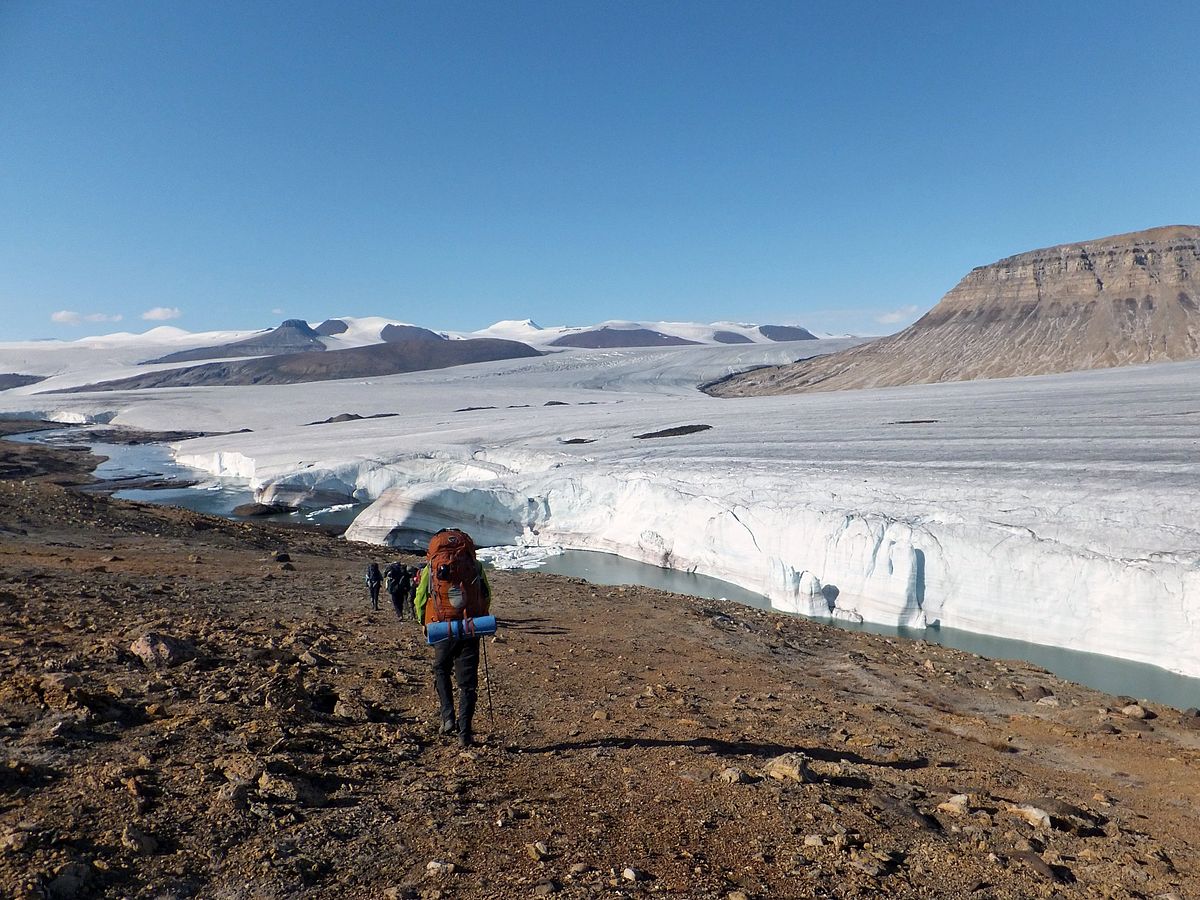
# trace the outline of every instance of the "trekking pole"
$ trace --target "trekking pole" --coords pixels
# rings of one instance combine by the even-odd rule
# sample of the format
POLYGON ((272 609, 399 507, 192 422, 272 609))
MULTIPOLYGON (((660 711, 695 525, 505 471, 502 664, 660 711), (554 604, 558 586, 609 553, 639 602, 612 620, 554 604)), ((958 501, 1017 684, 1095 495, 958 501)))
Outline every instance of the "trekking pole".
POLYGON ((495 731, 494 719, 494 715, 492 703, 491 680, 487 654, 486 637, 481 638, 483 649, 483 653, 485 672, 485 681, 487 692, 489 719, 489 723, 492 731, 495 731))

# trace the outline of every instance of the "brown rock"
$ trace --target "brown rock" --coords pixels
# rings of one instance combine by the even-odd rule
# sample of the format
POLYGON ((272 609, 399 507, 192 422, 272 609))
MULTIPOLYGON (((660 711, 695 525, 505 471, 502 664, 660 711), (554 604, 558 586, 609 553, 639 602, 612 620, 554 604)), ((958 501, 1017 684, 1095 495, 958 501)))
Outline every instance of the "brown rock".
POLYGON ((130 646, 130 651, 148 667, 173 667, 197 657, 198 653, 194 645, 189 642, 164 633, 150 632, 135 640, 130 646))
POLYGON ((780 755, 767 761, 762 768, 763 775, 781 781, 793 781, 801 783, 810 783, 817 780, 809 767, 809 759, 804 753, 793 752, 780 755))
POLYGON ((153 836, 131 825, 127 825, 122 831, 121 842, 124 847, 142 855, 151 855, 158 849, 158 842, 153 836))
POLYGON ((82 896, 93 880, 94 874, 92 867, 81 861, 70 861, 58 867, 47 885, 47 891, 52 900, 72 900, 77 897, 82 896))

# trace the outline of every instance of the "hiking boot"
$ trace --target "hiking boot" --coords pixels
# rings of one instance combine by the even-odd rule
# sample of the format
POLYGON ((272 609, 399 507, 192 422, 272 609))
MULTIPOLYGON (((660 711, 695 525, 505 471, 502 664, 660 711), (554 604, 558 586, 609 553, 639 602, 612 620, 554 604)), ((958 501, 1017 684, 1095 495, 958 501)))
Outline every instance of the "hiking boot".
POLYGON ((459 731, 458 740, 460 747, 464 748, 468 748, 474 745, 474 740, 472 732, 469 730, 459 731))
POLYGON ((446 719, 442 721, 440 732, 443 734, 450 734, 457 731, 457 725, 454 719, 446 719))

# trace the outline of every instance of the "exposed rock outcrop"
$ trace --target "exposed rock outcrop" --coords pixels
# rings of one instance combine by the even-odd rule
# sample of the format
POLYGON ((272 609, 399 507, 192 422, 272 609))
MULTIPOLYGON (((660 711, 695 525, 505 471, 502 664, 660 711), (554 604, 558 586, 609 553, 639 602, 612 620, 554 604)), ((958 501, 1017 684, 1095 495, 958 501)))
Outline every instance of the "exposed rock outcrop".
POLYGON ((748 344, 753 342, 750 338, 742 334, 725 330, 720 330, 713 333, 713 340, 718 343, 725 344, 748 344))
POLYGON ((56 392, 66 393, 207 385, 287 384, 350 378, 377 377, 401 373, 443 368, 477 362, 538 356, 540 351, 519 342, 490 339, 457 341, 407 341, 399 343, 383 343, 341 350, 287 354, 237 362, 222 362, 155 372, 56 392))
POLYGON ((598 349, 603 348, 623 348, 692 345, 698 342, 644 328, 613 328, 605 325, 598 328, 565 335, 550 342, 550 346, 598 349))
POLYGON ((199 360, 272 355, 326 350, 325 346, 319 339, 319 333, 301 319, 288 319, 276 328, 243 340, 223 345, 198 348, 173 353, 144 362, 150 364, 186 362, 199 360))
POLYGON ((820 391, 1030 375, 1189 359, 1200 357, 1200 226, 1170 226, 1023 253, 973 270, 931 310, 910 327, 890 337, 838 353, 738 375, 705 387, 716 396, 744 396, 820 391))
POLYGON ((437 342, 446 341, 443 336, 431 330, 417 326, 407 325, 388 324, 383 327, 380 333, 381 339, 386 342, 395 343, 409 341, 432 341, 437 342))
POLYGON ((317 335, 322 336, 334 336, 345 333, 348 329, 348 325, 343 321, 339 319, 327 319, 317 326, 314 330, 317 335))
POLYGON ((772 341, 781 342, 804 340, 817 340, 816 336, 806 329, 798 326, 762 325, 757 329, 762 335, 772 341))
POLYGON ((27 375, 15 373, 5 373, 0 375, 0 391, 16 388, 38 383, 45 380, 45 376, 41 376, 27 375))

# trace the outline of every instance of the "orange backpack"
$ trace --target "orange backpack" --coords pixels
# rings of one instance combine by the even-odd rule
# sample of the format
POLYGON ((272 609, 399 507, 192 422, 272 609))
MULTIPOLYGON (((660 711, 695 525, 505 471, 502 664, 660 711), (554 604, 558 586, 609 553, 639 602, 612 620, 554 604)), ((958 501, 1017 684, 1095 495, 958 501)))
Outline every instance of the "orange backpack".
POLYGON ((430 541, 427 556, 430 581, 428 599, 425 608, 424 623, 451 621, 485 615, 488 608, 481 571, 476 555, 475 545, 466 533, 458 529, 443 529, 435 534, 430 541))

